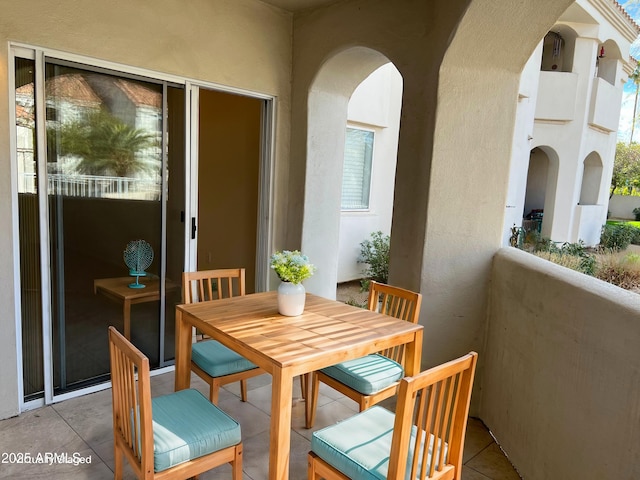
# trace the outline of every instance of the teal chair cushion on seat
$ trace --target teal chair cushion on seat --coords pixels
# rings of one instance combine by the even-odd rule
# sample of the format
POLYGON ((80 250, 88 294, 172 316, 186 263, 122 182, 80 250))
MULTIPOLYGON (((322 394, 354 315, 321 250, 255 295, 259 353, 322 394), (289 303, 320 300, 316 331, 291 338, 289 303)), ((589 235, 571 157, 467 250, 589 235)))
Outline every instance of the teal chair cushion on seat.
MULTIPOLYGON (((395 415, 381 406, 374 406, 343 421, 312 433, 311 450, 326 462, 353 480, 387 480, 388 469, 395 415)), ((414 426, 411 437, 408 457, 412 458, 416 432, 414 426)), ((428 452, 428 465, 430 465, 434 438, 431 434, 428 452)), ((410 464, 405 475, 405 480, 410 480, 410 464)), ((445 462, 448 447, 445 443, 445 462)), ((422 452, 424 443, 424 438, 420 448, 422 452)))
POLYGON ((371 394, 377 392, 398 381, 404 376, 404 369, 400 364, 380 354, 371 354, 366 356, 333 365, 320 370, 325 374, 335 379, 357 391, 363 394, 371 394))
POLYGON ((212 377, 219 377, 252 369, 257 368, 257 366, 245 358, 215 340, 208 340, 196 343, 192 345, 192 361, 208 374, 212 377))
POLYGON ((159 472, 186 461, 241 443, 241 432, 239 423, 214 405, 203 395, 198 390, 188 389, 152 399, 153 436, 154 440, 154 471, 159 472))

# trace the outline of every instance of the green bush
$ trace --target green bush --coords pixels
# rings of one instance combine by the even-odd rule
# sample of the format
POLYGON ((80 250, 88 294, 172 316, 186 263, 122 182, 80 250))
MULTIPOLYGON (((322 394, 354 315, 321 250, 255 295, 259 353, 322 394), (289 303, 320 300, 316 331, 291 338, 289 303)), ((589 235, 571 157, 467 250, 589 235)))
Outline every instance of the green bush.
POLYGON ((640 221, 640 207, 636 207, 638 208, 634 208, 633 211, 632 211, 635 216, 635 220, 638 221, 640 221))
POLYGON ((632 241, 637 238, 637 228, 624 223, 620 223, 618 224, 606 224, 603 226, 600 240, 600 248, 605 250, 616 251, 620 251, 626 249, 632 241))
POLYGON ((364 279, 362 285, 363 289, 368 289, 368 281, 372 280, 383 283, 388 283, 389 267, 389 260, 390 238, 388 235, 384 235, 381 231, 371 233, 370 238, 365 240, 360 244, 361 249, 359 261, 357 262, 367 264, 367 268, 363 271, 364 279))
POLYGON ((597 263, 595 256, 589 253, 583 242, 573 243, 564 242, 559 248, 555 243, 549 241, 538 244, 546 247, 535 250, 535 255, 571 269, 578 271, 591 276, 595 275, 597 263))

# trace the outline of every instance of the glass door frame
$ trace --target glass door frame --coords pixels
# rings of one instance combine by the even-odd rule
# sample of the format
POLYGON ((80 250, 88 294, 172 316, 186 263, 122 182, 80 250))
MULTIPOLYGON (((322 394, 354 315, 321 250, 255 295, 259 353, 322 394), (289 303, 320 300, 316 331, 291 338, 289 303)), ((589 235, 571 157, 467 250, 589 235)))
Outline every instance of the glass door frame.
POLYGON ((187 158, 187 197, 185 218, 188 219, 185 240, 185 267, 192 271, 197 269, 198 213, 198 178, 200 89, 204 89, 236 94, 262 100, 261 119, 259 181, 256 251, 255 277, 256 281, 255 288, 256 292, 269 290, 270 269, 267 262, 271 254, 273 230, 273 187, 275 151, 274 142, 276 114, 276 103, 274 97, 246 91, 203 82, 187 82, 186 88, 187 110, 188 133, 187 158))
MULTIPOLYGON (((192 240, 192 227, 190 219, 197 216, 198 93, 200 87, 243 95, 263 100, 261 135, 260 181, 257 249, 256 256, 256 291, 266 290, 269 286, 269 270, 267 265, 272 243, 273 227, 273 186, 275 147, 276 98, 270 95, 191 79, 88 57, 15 42, 9 44, 9 69, 10 139, 12 174, 12 189, 11 196, 13 208, 12 237, 14 249, 15 320, 16 324, 17 376, 20 412, 110 388, 112 383, 107 382, 60 394, 54 394, 52 308, 50 272, 50 243, 48 223, 49 214, 47 195, 38 194, 40 236, 42 307, 43 337, 42 349, 44 368, 44 397, 24 402, 22 331, 22 313, 21 309, 19 228, 15 102, 15 57, 31 59, 35 61, 36 146, 39 157, 37 174, 42 184, 46 185, 46 137, 41 132, 46 132, 45 97, 44 89, 45 65, 47 58, 75 63, 97 71, 101 69, 148 79, 157 82, 168 82, 183 86, 185 91, 185 227, 184 231, 185 245, 184 269, 195 269, 197 250, 197 236, 192 240)), ((152 375, 168 372, 174 369, 173 364, 153 370, 152 375)), ((166 215, 166 206, 163 200, 162 211, 163 219, 166 215)), ((163 238, 167 236, 163 222, 163 238)), ((164 334, 159 343, 164 346, 164 334)), ((164 287, 160 294, 164 298, 164 287)), ((166 193, 163 188, 164 201, 166 193)))

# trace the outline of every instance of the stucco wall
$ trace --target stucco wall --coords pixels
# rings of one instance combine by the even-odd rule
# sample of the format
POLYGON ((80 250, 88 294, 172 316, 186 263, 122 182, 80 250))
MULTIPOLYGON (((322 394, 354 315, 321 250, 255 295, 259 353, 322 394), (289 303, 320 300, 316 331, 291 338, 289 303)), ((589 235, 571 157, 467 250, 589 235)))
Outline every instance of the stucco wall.
MULTIPOLYGON (((0 91, 8 92, 8 41, 19 42, 185 77, 277 96, 278 118, 275 143, 275 204, 274 234, 277 240, 284 230, 286 219, 281 215, 287 194, 279 188, 288 169, 292 15, 255 0, 195 0, 187 3, 168 0, 145 2, 121 0, 85 3, 74 0, 46 1, 45 0, 4 2, 0 22, 0 59, 0 91)), ((10 234, 1 234, 0 242, 0 307, 0 383, 0 419, 18 413, 17 364, 14 292, 15 254, 10 234)), ((0 225, 12 225, 12 208, 8 119, 10 106, 5 92, 0 98, 0 157, 0 225)))
POLYGON ((292 165, 289 189, 290 196, 288 242, 309 249, 320 269, 307 283, 310 291, 324 295, 334 289, 333 244, 327 239, 340 223, 329 219, 332 207, 316 213, 312 202, 316 194, 324 200, 325 190, 319 187, 318 164, 324 168, 333 154, 342 154, 323 144, 338 140, 310 129, 310 92, 316 96, 314 80, 333 59, 355 45, 375 50, 395 64, 403 77, 403 99, 391 238, 390 282, 423 293, 425 299, 420 320, 428 333, 423 352, 423 365, 429 366, 482 347, 491 257, 501 244, 520 72, 543 36, 572 0, 529 3, 489 0, 466 2, 389 2, 372 0, 343 2, 294 18, 294 51, 292 123, 292 165), (315 159, 309 157, 325 147, 327 154, 315 159), (305 178, 311 190, 305 192, 305 178))
POLYGON ((520 2, 473 2, 462 19, 441 66, 439 76, 438 104, 433 145, 426 237, 423 248, 425 261, 422 266, 423 318, 426 323, 426 336, 423 362, 429 364, 438 363, 475 349, 482 348, 491 263, 494 253, 501 243, 518 98, 521 71, 551 24, 571 2, 564 0, 560 2, 520 2), (501 52, 492 57, 488 52, 501 52))
POLYGON ((486 347, 483 360, 484 376, 481 388, 481 416, 522 476, 529 480, 640 478, 640 462, 636 448, 640 443, 640 394, 638 346, 640 342, 640 296, 601 281, 556 265, 516 249, 504 248, 497 253, 493 262, 486 347))
POLYGON ((632 211, 636 208, 640 208, 640 197, 636 196, 632 196, 614 195, 609 201, 608 208, 611 213, 611 218, 629 219, 632 220, 636 218, 632 211))

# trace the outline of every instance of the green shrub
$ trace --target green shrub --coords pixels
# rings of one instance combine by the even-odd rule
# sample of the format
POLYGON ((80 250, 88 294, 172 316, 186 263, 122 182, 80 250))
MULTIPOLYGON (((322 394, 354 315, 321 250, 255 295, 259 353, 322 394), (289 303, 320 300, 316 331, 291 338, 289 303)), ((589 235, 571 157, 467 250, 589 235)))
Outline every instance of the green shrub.
POLYGON ((575 243, 570 243, 566 242, 559 247, 552 242, 549 243, 549 249, 536 251, 535 255, 571 269, 578 271, 591 276, 595 274, 597 263, 595 256, 588 252, 582 241, 575 243))
POLYGON ((361 249, 359 261, 357 262, 367 264, 367 268, 363 271, 364 279, 362 286, 363 289, 368 289, 368 281, 372 280, 383 283, 388 283, 389 267, 389 260, 390 238, 388 235, 384 235, 381 231, 371 233, 370 238, 365 240, 360 244, 361 249))
POLYGON ((605 250, 616 251, 620 251, 626 249, 634 238, 635 239, 637 235, 636 228, 630 225, 623 223, 619 223, 617 224, 606 224, 603 226, 600 240, 600 248, 605 250))
POLYGON ((636 207, 638 208, 634 208, 633 211, 632 211, 635 216, 635 220, 638 221, 640 221, 640 207, 636 207))

